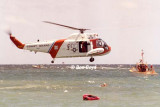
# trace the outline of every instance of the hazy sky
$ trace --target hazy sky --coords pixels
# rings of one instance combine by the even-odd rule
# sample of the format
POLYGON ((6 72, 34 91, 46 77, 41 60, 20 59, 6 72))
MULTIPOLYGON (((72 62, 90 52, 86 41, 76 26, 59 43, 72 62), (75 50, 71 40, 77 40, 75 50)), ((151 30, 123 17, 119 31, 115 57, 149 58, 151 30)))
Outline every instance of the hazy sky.
POLYGON ((141 49, 144 49, 145 54, 144 55, 148 63, 156 64, 160 64, 160 4, 160 0, 0 0, 0 60, 0 64, 49 64, 52 59, 50 55, 45 53, 35 53, 19 49, 14 46, 5 31, 10 28, 14 36, 18 38, 21 42, 25 43, 34 42, 38 39, 42 40, 52 40, 64 38, 68 37, 71 34, 77 32, 72 30, 44 23, 41 21, 50 21, 72 26, 93 29, 85 33, 98 33, 100 37, 106 41, 108 45, 110 45, 112 49, 111 53, 107 55, 95 57, 95 61, 92 63, 89 62, 89 57, 83 58, 64 58, 56 59, 54 63, 62 63, 63 61, 67 64, 71 63, 78 64, 84 63, 95 64, 133 64, 137 62, 140 58, 141 49))

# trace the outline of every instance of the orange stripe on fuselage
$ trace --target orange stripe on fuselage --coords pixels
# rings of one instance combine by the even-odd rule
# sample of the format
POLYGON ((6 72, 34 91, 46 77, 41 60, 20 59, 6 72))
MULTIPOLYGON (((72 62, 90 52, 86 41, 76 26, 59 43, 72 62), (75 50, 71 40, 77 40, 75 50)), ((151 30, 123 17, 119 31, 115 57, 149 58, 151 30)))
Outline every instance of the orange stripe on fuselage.
POLYGON ((97 48, 96 45, 96 41, 99 39, 93 39, 89 40, 91 41, 93 45, 93 49, 97 48))
POLYGON ((58 52, 61 47, 61 46, 66 39, 60 39, 62 40, 57 40, 54 44, 52 48, 49 53, 51 54, 52 58, 55 58, 58 52))

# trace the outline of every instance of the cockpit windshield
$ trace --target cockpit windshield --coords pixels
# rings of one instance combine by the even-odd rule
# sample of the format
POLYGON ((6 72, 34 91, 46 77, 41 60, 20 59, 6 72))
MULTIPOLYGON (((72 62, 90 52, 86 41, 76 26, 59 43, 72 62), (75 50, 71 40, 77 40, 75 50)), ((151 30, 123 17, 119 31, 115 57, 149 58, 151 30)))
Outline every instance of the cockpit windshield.
POLYGON ((108 46, 106 42, 102 40, 104 44, 104 46, 103 47, 108 50, 108 46))
POLYGON ((101 39, 100 39, 96 41, 97 47, 102 47, 106 49, 108 49, 108 44, 107 46, 106 42, 101 39))

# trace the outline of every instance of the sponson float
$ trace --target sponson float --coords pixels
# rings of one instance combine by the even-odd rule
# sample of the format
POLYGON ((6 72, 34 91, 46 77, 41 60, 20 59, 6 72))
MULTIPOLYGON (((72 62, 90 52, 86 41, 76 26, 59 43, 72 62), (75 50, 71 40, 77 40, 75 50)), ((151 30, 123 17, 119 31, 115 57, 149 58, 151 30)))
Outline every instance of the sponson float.
POLYGON ((98 34, 94 33, 85 33, 83 32, 90 29, 84 29, 72 27, 64 25, 51 22, 45 21, 44 22, 46 23, 53 24, 69 28, 74 30, 78 30, 81 32, 79 33, 71 34, 68 38, 64 39, 57 40, 55 41, 51 41, 39 42, 39 39, 38 41, 34 43, 24 44, 22 43, 13 36, 10 32, 8 33, 10 36, 11 41, 20 49, 28 50, 33 51, 36 53, 39 52, 49 53, 53 59, 51 62, 54 63, 55 58, 59 58, 74 57, 91 57, 90 60, 90 62, 93 62, 94 60, 93 56, 100 56, 108 54, 111 50, 111 47, 107 45, 105 41, 104 41, 98 37, 98 34))

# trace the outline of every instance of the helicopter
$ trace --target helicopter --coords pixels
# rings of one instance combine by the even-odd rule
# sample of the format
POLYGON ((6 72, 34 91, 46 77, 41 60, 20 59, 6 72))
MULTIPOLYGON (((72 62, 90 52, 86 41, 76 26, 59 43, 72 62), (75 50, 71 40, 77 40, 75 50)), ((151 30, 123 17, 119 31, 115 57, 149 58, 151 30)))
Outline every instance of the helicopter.
POLYGON ((94 33, 84 33, 84 31, 89 30, 91 29, 78 28, 69 26, 68 26, 61 24, 55 23, 48 21, 42 21, 45 23, 52 24, 60 26, 74 30, 79 30, 80 32, 81 33, 77 33, 71 34, 68 38, 56 40, 57 41, 48 41, 40 42, 38 39, 37 42, 32 43, 24 44, 14 37, 11 32, 8 32, 9 35, 11 40, 17 47, 17 48, 32 51, 30 52, 34 51, 36 53, 38 52, 49 53, 53 59, 50 63, 54 63, 55 62, 55 58, 61 58, 78 57, 90 57, 89 61, 92 62, 94 61, 94 56, 101 56, 110 53, 111 49, 111 48, 105 41, 98 37, 98 34, 94 33))

